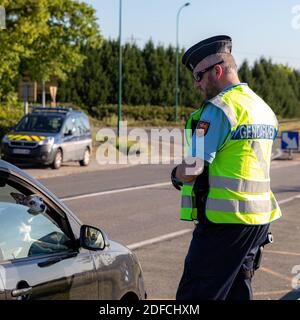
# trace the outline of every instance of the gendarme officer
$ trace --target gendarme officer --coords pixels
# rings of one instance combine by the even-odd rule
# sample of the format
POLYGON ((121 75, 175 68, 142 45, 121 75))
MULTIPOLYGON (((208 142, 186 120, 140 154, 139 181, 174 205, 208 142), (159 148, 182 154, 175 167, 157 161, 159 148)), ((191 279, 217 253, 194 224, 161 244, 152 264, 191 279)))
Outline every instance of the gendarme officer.
POLYGON ((191 139, 187 139, 188 156, 203 161, 205 166, 191 165, 186 161, 172 170, 172 181, 175 187, 181 190, 182 195, 181 208, 181 220, 197 220, 184 267, 184 271, 177 292, 176 299, 252 299, 251 279, 259 265, 261 249, 266 243, 270 242, 268 230, 270 223, 282 216, 277 202, 270 188, 270 166, 272 145, 278 131, 278 122, 271 108, 244 83, 240 83, 234 58, 231 54, 232 42, 230 37, 221 35, 200 41, 185 52, 182 62, 193 75, 196 88, 200 90, 205 99, 200 108, 190 115, 186 124, 186 129, 192 132, 191 139))

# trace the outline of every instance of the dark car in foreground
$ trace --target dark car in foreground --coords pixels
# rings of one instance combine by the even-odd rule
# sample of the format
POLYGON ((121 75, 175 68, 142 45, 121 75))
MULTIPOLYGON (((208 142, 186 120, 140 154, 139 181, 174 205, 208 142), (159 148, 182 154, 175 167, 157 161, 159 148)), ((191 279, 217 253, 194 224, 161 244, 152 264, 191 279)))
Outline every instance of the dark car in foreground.
POLYGON ((90 125, 88 117, 81 111, 73 110, 72 108, 54 107, 49 108, 33 107, 32 112, 23 116, 20 120, 2 139, 1 152, 2 159, 15 163, 34 163, 47 165, 51 165, 53 169, 58 169, 63 162, 78 161, 81 166, 87 166, 90 161, 90 157, 92 150, 92 138, 90 125))
POLYGON ((18 299, 22 300, 35 299, 125 299, 136 300, 146 298, 142 270, 135 254, 123 245, 109 239, 103 231, 95 227, 85 225, 53 194, 40 183, 15 166, 0 159, 0 299, 18 299))

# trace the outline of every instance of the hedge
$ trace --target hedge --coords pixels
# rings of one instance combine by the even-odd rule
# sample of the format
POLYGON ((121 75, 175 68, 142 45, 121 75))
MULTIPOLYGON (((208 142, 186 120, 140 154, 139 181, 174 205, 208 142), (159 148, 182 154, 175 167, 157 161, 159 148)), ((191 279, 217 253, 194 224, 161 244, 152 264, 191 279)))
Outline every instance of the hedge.
MULTIPOLYGON (((148 106, 131 106, 123 105, 122 108, 122 119, 132 119, 136 121, 144 121, 161 120, 166 122, 170 122, 174 121, 175 113, 174 107, 148 106)), ((100 121, 104 121, 112 116, 117 115, 118 109, 118 105, 108 105, 104 106, 100 106, 92 107, 90 111, 91 116, 95 118, 100 121)), ((196 110, 192 108, 180 107, 178 109, 178 119, 186 119, 189 114, 196 110)))
MULTIPOLYGON (((141 123, 146 124, 148 121, 148 125, 154 124, 164 126, 167 122, 171 123, 174 122, 175 111, 174 107, 148 106, 132 106, 124 105, 122 108, 122 120, 128 120, 128 124, 141 123)), ((69 106, 75 109, 80 109, 87 113, 92 117, 91 120, 95 120, 105 124, 114 126, 117 120, 118 106, 116 105, 104 105, 92 107, 88 111, 86 107, 69 104, 64 104, 65 106, 69 106)), ((0 139, 9 131, 9 128, 17 123, 24 113, 23 104, 21 103, 14 105, 0 105, 0 139)), ((178 119, 183 122, 191 112, 196 110, 192 108, 180 107, 178 109, 178 119)))
POLYGON ((2 139, 3 136, 8 132, 10 127, 16 124, 23 115, 24 113, 24 109, 22 105, 23 104, 7 105, 2 105, 4 104, 0 105, 0 138, 2 139))

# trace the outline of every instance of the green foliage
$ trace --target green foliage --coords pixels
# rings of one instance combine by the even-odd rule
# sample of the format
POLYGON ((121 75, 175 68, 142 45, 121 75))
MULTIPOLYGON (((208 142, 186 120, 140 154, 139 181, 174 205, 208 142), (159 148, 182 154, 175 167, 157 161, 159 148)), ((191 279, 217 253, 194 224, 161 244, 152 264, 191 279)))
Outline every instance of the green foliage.
MULTIPOLYGON (((118 40, 103 40, 96 22, 95 11, 90 5, 79 1, 71 0, 0 0, 0 4, 6 8, 6 29, 0 31, 0 100, 13 105, 16 101, 16 90, 19 79, 26 73, 34 80, 47 80, 53 74, 60 79, 57 101, 79 105, 96 118, 114 125, 116 120, 118 97, 118 40)), ((155 125, 163 124, 174 121, 174 114, 175 94, 175 73, 176 49, 171 46, 155 45, 150 39, 143 48, 127 43, 123 47, 123 117, 130 123, 146 121, 155 125)), ((240 81, 245 82, 267 102, 279 117, 284 118, 300 117, 300 72, 283 65, 274 64, 271 60, 262 58, 250 66, 246 60, 239 69, 240 81)), ((179 64, 179 105, 184 107, 183 115, 187 117, 186 110, 192 111, 201 105, 203 98, 195 88, 191 74, 180 62, 179 64)), ((179 62, 183 54, 183 49, 179 53, 179 62)), ((181 118, 181 110, 178 117, 181 118)))
MULTIPOLYGON (((134 106, 149 105, 149 107, 136 107, 135 111, 128 111, 127 107, 123 106, 123 115, 129 121, 149 121, 150 117, 152 122, 169 121, 174 121, 174 112, 166 107, 175 105, 175 68, 176 50, 171 46, 165 48, 161 45, 155 46, 150 39, 142 49, 133 44, 126 43, 123 47, 123 104, 134 106), (165 107, 161 112, 150 106, 158 106, 165 107)), ((62 82, 58 94, 58 101, 71 101, 87 107, 87 111, 99 119, 106 119, 106 123, 116 124, 117 107, 109 106, 118 104, 118 42, 114 40, 104 40, 101 48, 94 48, 84 47, 82 53, 88 57, 81 67, 72 74, 68 81, 62 82)), ((243 62, 239 69, 239 76, 242 82, 246 83, 271 106, 279 117, 290 117, 300 116, 300 72, 283 65, 273 64, 271 60, 262 58, 250 67, 247 61, 243 62)), ((203 99, 199 91, 194 88, 193 78, 188 70, 180 62, 179 67, 179 86, 180 90, 179 105, 195 109, 199 107, 203 99)), ((183 50, 179 54, 180 58, 184 52, 183 50)))
POLYGON ((16 104, 11 104, 7 105, 1 104, 0 107, 0 140, 9 130, 9 128, 16 124, 24 114, 24 108, 22 104, 14 103, 16 104))
POLYGON ((6 29, 0 31, 0 79, 1 83, 0 94, 0 99, 7 101, 7 97, 14 89, 20 77, 25 73, 31 76, 32 80, 48 80, 50 76, 56 76, 64 80, 70 72, 75 70, 83 61, 85 57, 81 51, 81 46, 98 47, 101 43, 101 39, 96 21, 95 10, 87 4, 72 0, 1 0, 0 5, 5 6, 6 14, 6 29))
MULTIPOLYGON (((150 106, 132 106, 124 105, 122 109, 123 120, 131 120, 143 122, 143 121, 160 120, 164 122, 169 122, 173 121, 174 117, 174 107, 150 106)), ((113 119, 113 123, 110 124, 114 126, 117 122, 117 116, 116 118, 117 109, 117 105, 107 105, 103 106, 93 107, 90 114, 95 118, 106 123, 113 119)), ((192 108, 188 108, 180 107, 178 111, 179 116, 181 119, 185 119, 192 112, 196 110, 192 108)))
POLYGON ((239 74, 242 81, 248 82, 252 89, 266 101, 272 108, 276 114, 282 117, 289 118, 300 116, 300 79, 299 72, 281 64, 273 64, 272 61, 262 58, 258 61, 256 61, 252 69, 247 68, 247 64, 245 61, 244 63, 239 71, 239 74))
MULTIPOLYGON (((148 105, 171 106, 175 104, 175 63, 176 53, 175 48, 170 46, 165 48, 159 44, 156 48, 151 40, 146 43, 143 49, 138 48, 136 44, 124 44, 123 49, 123 103, 126 105, 148 105)), ((118 42, 114 40, 104 40, 101 48, 92 49, 88 47, 82 48, 83 52, 87 57, 82 67, 78 68, 67 81, 62 81, 58 91, 58 101, 71 101, 88 107, 90 113, 94 107, 99 105, 118 104, 118 42)), ((200 95, 193 87, 193 80, 188 70, 181 65, 179 65, 180 70, 179 85, 181 89, 179 100, 180 104, 189 107, 199 106, 202 100, 200 95)))

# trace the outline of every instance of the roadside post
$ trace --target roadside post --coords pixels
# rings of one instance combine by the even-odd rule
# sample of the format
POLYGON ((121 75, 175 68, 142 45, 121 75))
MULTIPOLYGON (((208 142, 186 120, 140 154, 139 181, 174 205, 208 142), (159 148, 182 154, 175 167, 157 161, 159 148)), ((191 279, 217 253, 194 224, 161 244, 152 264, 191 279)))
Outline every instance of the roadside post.
POLYGON ((50 85, 49 88, 50 93, 52 101, 51 102, 51 107, 56 107, 56 101, 57 89, 57 85, 50 85))
POLYGON ((24 114, 27 114, 28 112, 28 106, 29 102, 36 102, 37 98, 37 83, 36 81, 32 81, 27 77, 23 77, 23 79, 19 82, 18 91, 18 95, 19 99, 24 101, 24 114))
POLYGON ((5 29, 6 29, 6 11, 4 7, 5 6, 0 6, 0 30, 5 29))
POLYGON ((281 149, 285 151, 286 150, 290 151, 289 152, 289 158, 291 161, 292 157, 292 151, 299 150, 299 132, 295 131, 283 131, 281 135, 281 149))
POLYGON ((28 112, 28 102, 29 90, 29 86, 30 85, 26 84, 23 86, 24 94, 24 114, 27 114, 28 112))

